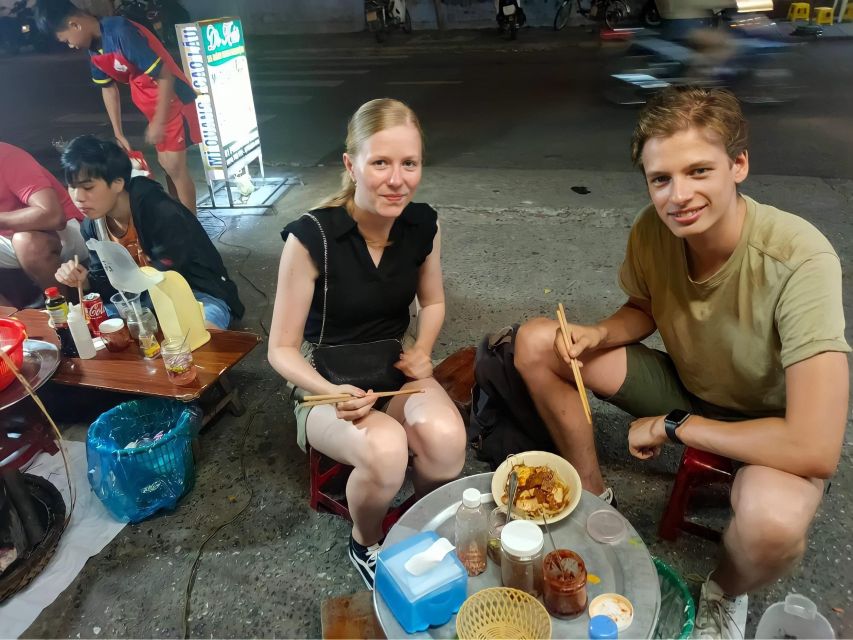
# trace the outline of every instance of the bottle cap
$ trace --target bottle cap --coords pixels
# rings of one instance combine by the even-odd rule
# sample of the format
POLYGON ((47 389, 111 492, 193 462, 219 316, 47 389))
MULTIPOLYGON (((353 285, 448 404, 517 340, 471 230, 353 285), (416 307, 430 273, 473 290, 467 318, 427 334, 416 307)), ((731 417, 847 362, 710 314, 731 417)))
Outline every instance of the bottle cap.
POLYGON ((462 501, 465 507, 472 508, 477 508, 481 505, 480 495, 480 491, 474 488, 469 488, 464 490, 463 495, 462 501))
POLYGON ((595 511, 588 516, 586 525, 589 535, 598 542, 608 544, 615 544, 623 540, 627 534, 627 529, 623 517, 612 508, 608 508, 595 511))
POLYGON ((603 615, 595 615, 590 620, 588 626, 588 636, 590 639, 605 640, 614 640, 618 638, 618 629, 616 624, 610 617, 603 615))
POLYGON ((47 298, 58 297, 59 295, 59 291, 58 287, 50 287, 46 289, 45 289, 44 293, 47 298))
POLYGON ((521 520, 515 520, 506 524, 501 532, 501 546, 507 553, 519 557, 529 557, 537 554, 543 549, 544 539, 541 529, 532 522, 521 520))
POLYGON ((633 621, 634 611, 632 603, 623 595, 615 593, 606 593, 598 596, 589 603, 588 610, 590 617, 601 615, 611 618, 616 624, 618 630, 623 631, 629 627, 633 621))

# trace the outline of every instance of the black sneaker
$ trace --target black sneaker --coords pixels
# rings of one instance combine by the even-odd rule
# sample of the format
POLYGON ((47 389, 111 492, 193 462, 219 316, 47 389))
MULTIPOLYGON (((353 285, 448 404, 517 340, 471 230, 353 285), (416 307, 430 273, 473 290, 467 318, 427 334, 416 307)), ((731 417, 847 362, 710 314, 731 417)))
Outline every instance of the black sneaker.
POLYGON ((360 544, 351 536, 349 546, 348 554, 351 561, 358 571, 367 586, 372 591, 374 587, 375 569, 378 553, 381 548, 381 541, 373 545, 366 547, 360 544))

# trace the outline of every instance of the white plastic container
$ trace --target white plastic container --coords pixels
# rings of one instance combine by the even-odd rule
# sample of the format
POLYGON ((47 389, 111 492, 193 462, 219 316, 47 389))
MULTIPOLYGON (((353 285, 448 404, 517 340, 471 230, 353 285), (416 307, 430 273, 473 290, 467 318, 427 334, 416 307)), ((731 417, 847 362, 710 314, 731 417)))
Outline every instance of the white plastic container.
POLYGON ((87 325, 82 313, 79 305, 70 305, 68 315, 68 325, 76 348, 80 358, 85 359, 93 358, 96 354, 96 349, 87 325))
POLYGON ((755 635, 755 639, 783 639, 787 638, 834 639, 835 634, 831 625, 823 615, 817 612, 817 607, 812 601, 803 595, 792 593, 787 595, 784 602, 778 602, 768 607, 758 623, 755 635))

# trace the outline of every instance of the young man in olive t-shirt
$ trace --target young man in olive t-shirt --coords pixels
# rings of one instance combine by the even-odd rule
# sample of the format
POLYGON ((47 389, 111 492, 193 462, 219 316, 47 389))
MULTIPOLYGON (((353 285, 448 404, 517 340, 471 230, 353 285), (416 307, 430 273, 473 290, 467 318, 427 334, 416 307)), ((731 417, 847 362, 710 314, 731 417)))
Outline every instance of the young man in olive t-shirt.
POLYGON ((826 238, 808 222, 737 193, 748 172, 747 127, 736 98, 725 90, 666 89, 649 103, 641 114, 633 136, 632 156, 643 172, 652 202, 635 220, 618 280, 629 299, 615 314, 592 326, 569 325, 573 345, 567 354, 554 321, 540 318, 523 325, 517 337, 515 362, 558 448, 577 468, 585 488, 599 494, 604 489, 591 427, 587 424, 571 373, 570 356, 581 360, 584 383, 591 391, 636 417, 629 430, 629 451, 641 460, 656 456, 665 443, 674 442, 742 461, 730 495, 734 515, 724 534, 720 561, 702 588, 693 637, 743 637, 747 612, 746 593, 775 581, 798 562, 805 550, 807 532, 822 497, 824 482, 837 469, 847 416, 848 374, 839 259, 826 238), (651 349, 640 343, 658 329, 668 353, 651 349))

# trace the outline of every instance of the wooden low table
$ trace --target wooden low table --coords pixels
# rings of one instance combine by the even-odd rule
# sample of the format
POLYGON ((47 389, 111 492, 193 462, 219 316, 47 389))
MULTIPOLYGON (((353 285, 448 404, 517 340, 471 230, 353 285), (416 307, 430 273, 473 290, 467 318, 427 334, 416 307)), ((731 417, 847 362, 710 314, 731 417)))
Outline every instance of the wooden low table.
MULTIPOLYGON (((237 392, 225 374, 249 353, 261 340, 258 335, 248 332, 210 329, 211 340, 191 353, 198 373, 196 380, 189 385, 177 386, 170 382, 161 357, 145 360, 133 343, 123 352, 110 352, 105 349, 98 350, 94 358, 86 359, 64 357, 51 381, 59 384, 135 394, 173 398, 185 402, 195 401, 210 388, 219 387, 223 396, 211 410, 205 411, 204 425, 227 406, 236 416, 244 411, 237 392)), ((20 310, 13 316, 25 324, 28 338, 43 340, 59 345, 58 337, 48 323, 48 315, 42 310, 20 310)))

